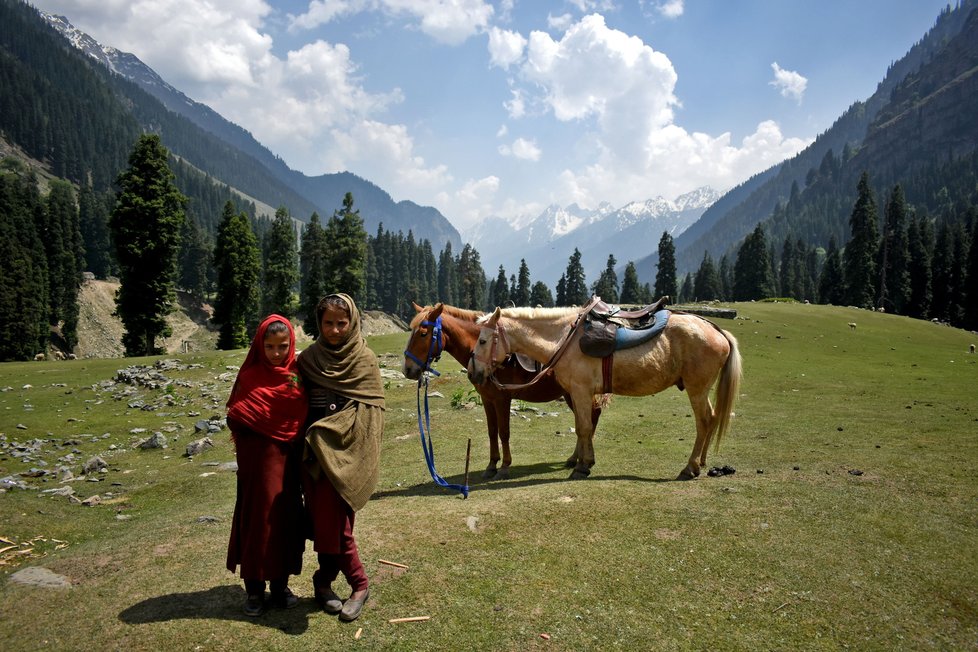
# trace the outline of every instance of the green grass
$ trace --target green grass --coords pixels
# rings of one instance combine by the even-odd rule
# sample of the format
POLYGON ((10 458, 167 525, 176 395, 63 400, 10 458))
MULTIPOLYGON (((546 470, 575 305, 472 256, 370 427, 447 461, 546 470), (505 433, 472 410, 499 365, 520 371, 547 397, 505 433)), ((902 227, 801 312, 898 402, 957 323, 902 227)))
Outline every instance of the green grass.
MULTIPOLYGON (((616 397, 603 414, 595 443, 597 462, 588 481, 569 481, 563 463, 574 447, 572 414, 559 403, 513 417, 513 471, 509 480, 486 482, 479 477, 488 460, 483 410, 467 401, 469 387, 461 368, 445 355, 432 382, 431 419, 438 471, 451 482, 462 481, 467 438, 472 438, 471 495, 465 501, 432 485, 418 443, 415 383, 390 378, 380 486, 356 521, 361 553, 372 582, 371 601, 358 622, 346 625, 315 610, 309 595, 315 555, 307 549, 303 574, 292 586, 304 598, 297 609, 248 620, 241 612, 244 590, 223 565, 234 495, 234 475, 203 464, 234 460, 226 430, 213 436, 216 448, 190 461, 182 455, 197 420, 220 413, 231 381, 218 378, 243 360, 244 352, 209 352, 175 357, 204 367, 167 374, 196 386, 171 386, 172 405, 145 412, 92 388, 122 367, 154 360, 88 360, 0 365, 1 441, 45 440, 40 457, 51 466, 75 448, 74 473, 89 456, 100 453, 111 468, 101 482, 71 482, 80 498, 101 494, 103 504, 87 508, 31 490, 0 493, 0 535, 19 546, 0 555, 0 649, 184 649, 605 650, 973 649, 978 641, 978 408, 975 404, 978 356, 967 353, 975 334, 890 315, 805 304, 736 304, 741 319, 720 323, 739 338, 746 372, 731 432, 707 465, 733 465, 736 475, 675 483, 692 447, 695 429, 685 394, 672 390, 647 398, 616 397), (71 589, 39 589, 9 582, 11 572, 38 564, 71 578, 71 589), (162 429, 177 437, 165 451, 132 450, 132 428, 162 429), (388 624, 390 618, 430 615, 428 622, 388 624), (405 571, 378 563, 381 558, 409 565, 405 571), (58 447, 66 437, 81 443, 58 447)), ((384 365, 398 370, 406 335, 372 338, 384 365)), ((0 451, 0 478, 38 466, 10 456, 10 448, 0 451)), ((139 391, 146 403, 160 400, 161 391, 139 391)), ((31 480, 41 490, 58 484, 31 480)))

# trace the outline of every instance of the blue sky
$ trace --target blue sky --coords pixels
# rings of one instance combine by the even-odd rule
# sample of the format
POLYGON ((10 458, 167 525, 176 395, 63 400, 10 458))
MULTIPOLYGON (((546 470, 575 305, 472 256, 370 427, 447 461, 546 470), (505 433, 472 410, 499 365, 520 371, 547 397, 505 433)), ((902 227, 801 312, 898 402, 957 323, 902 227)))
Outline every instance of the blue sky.
POLYGON ((660 196, 670 199, 706 184, 723 191, 801 150, 852 104, 871 95, 889 67, 926 33, 948 2, 931 0, 570 0, 552 2, 505 0, 33 0, 39 9, 62 15, 104 44, 134 53, 176 87, 245 128, 292 167, 311 175, 349 170, 381 186, 394 197, 437 207, 462 231, 493 214, 521 223, 553 203, 592 208, 605 201, 617 206, 660 196))

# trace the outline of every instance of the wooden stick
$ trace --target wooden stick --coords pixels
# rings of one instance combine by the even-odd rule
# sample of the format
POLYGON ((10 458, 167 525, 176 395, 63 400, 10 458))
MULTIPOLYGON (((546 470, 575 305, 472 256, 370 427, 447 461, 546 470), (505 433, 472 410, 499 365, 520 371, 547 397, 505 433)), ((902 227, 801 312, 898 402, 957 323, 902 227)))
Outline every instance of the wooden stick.
POLYGON ((387 622, 394 624, 397 623, 418 622, 430 620, 430 616, 416 616, 412 617, 398 618, 391 619, 387 622))
POLYGON ((359 628, 355 634, 355 640, 359 640, 361 637, 363 631, 363 627, 359 628))
POLYGON ((378 559, 378 563, 387 565, 399 568, 408 569, 409 566, 399 563, 382 559, 378 559))
POLYGON ((471 446, 471 438, 468 438, 466 458, 465 465, 464 482, 464 486, 468 486, 471 446))

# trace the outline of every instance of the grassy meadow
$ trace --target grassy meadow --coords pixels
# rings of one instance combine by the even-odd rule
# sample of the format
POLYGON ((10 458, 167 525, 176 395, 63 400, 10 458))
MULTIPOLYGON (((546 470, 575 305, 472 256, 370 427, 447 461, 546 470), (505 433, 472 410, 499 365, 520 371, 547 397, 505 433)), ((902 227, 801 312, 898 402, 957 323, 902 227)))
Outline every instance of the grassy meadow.
MULTIPOLYGON (((227 430, 211 435, 216 447, 191 459, 183 455, 198 420, 223 415, 223 403, 245 351, 171 355, 189 368, 163 372, 172 382, 160 389, 101 386, 130 364, 150 365, 162 358, 0 363, 0 477, 15 475, 33 488, 0 492, 0 646, 5 651, 44 649, 195 650, 701 650, 953 650, 978 648, 978 356, 967 351, 976 335, 927 322, 845 308, 795 304, 737 303, 738 319, 719 321, 739 339, 746 371, 731 431, 707 464, 736 468, 734 475, 676 482, 696 435, 686 395, 674 389, 650 398, 616 397, 603 414, 595 442, 597 463, 586 481, 570 481, 562 462, 574 450, 573 417, 562 403, 515 407, 512 477, 489 482, 479 477, 488 460, 483 410, 468 401, 470 386, 456 361, 444 356, 431 383, 431 421, 438 472, 451 482, 462 481, 467 439, 472 438, 470 497, 465 501, 430 482, 418 439, 415 383, 389 377, 381 480, 373 500, 356 518, 360 553, 371 579, 371 598, 359 621, 347 625, 317 610, 310 596, 315 555, 308 547, 303 574, 290 585, 303 598, 298 607, 252 619, 242 615, 243 587, 223 566, 235 493, 235 474, 215 465, 235 459, 227 430), (76 477, 87 459, 99 454, 109 469, 68 483, 18 474, 58 466, 67 455, 76 477), (39 565, 70 578, 70 588, 42 588, 12 582, 13 572, 39 565), (68 484, 80 500, 98 494, 102 502, 90 508, 42 491, 68 484), (170 440, 167 449, 141 450, 132 444, 158 430, 170 440), (13 452, 37 439, 41 442, 28 461, 13 452), (424 621, 389 624, 388 620, 429 615, 424 621)), ((406 334, 370 339, 386 368, 399 371, 406 334)))

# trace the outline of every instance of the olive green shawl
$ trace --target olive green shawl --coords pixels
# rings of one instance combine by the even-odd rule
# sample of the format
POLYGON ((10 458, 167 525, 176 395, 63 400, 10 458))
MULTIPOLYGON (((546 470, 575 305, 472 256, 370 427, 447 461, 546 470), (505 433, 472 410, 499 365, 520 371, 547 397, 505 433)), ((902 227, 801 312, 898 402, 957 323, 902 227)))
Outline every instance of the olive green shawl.
POLYGON ((323 470, 338 492, 355 512, 367 503, 377 484, 385 405, 383 387, 377 357, 368 347, 361 333, 360 314, 352 298, 344 294, 338 294, 350 308, 351 322, 348 337, 338 348, 330 348, 321 336, 298 356, 298 364, 305 383, 327 389, 350 400, 341 411, 314 422, 306 431, 305 462, 315 478, 323 470))

